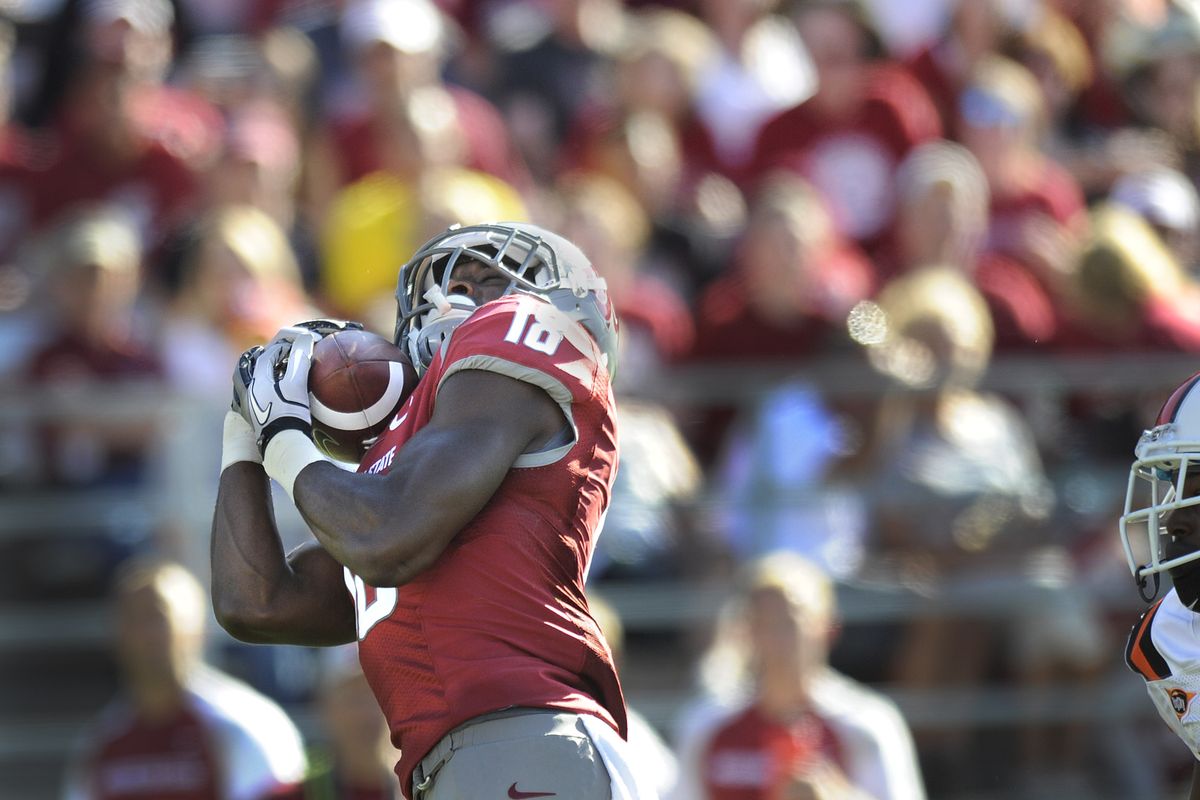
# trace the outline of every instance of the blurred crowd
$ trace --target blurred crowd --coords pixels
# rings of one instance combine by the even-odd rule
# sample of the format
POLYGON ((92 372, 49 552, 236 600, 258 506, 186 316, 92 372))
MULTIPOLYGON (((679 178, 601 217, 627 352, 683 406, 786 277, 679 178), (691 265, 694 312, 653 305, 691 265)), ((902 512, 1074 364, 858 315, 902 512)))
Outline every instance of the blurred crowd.
MULTIPOLYGON (((606 279, 621 320, 622 463, 593 581, 723 581, 770 552, 798 553, 836 583, 895 587, 953 605, 964 591, 1005 596, 1037 591, 1043 602, 1002 615, 930 615, 846 633, 833 659, 855 679, 913 690, 993 685, 1102 687, 1128 623, 1107 609, 1127 585, 1112 531, 1128 455, 1154 401, 1185 372, 1152 387, 1073 389, 1044 404, 982 388, 994 358, 1095 359, 1200 352, 1200 4, 1185 0, 552 0, 24 0, 0 7, 0 378, 23 394, 130 383, 224 404, 236 355, 293 321, 328 314, 391 334, 397 269, 424 240, 451 223, 529 219, 575 239, 606 279), (690 404, 663 401, 663 377, 693 371, 718 381, 690 404), (734 399, 738 370, 765 367, 793 377, 734 399), (831 366, 859 371, 863 391, 830 392, 814 377, 831 366)), ((1102 748, 1072 721, 1029 729, 1002 754, 958 724, 915 733, 930 794, 969 787, 1000 759, 1024 792, 1085 778, 1143 798, 1169 787, 1177 763, 1160 755, 1152 774, 1082 769, 1102 748)), ((154 430, 144 423, 62 419, 0 426, 0 492, 95 490, 146 482, 154 430)))

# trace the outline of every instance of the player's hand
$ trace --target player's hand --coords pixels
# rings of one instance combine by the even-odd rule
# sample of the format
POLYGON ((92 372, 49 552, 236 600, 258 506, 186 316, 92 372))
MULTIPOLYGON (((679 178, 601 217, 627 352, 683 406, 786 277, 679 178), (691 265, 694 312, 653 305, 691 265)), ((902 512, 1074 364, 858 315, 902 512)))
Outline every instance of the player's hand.
POLYGON ((245 390, 240 400, 241 412, 253 428, 260 451, 264 452, 272 437, 284 430, 294 429, 311 436, 311 416, 309 406, 308 378, 313 348, 319 336, 314 332, 302 327, 289 327, 281 330, 271 342, 254 355, 253 349, 247 352, 239 362, 238 377, 235 381, 235 398, 238 383, 242 383, 242 362, 250 357, 250 378, 244 382, 245 390))
POLYGON ((363 330, 365 325, 356 321, 321 319, 315 319, 296 323, 293 327, 301 328, 311 331, 316 334, 318 339, 344 330, 363 330))

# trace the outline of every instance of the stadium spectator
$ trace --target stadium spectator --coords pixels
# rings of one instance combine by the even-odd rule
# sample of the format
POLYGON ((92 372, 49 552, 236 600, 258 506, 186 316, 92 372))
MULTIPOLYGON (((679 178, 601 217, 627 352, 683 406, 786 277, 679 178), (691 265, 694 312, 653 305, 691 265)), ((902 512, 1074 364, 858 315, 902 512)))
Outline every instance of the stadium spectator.
POLYGON ((263 350, 246 351, 234 376, 235 404, 227 416, 222 475, 213 527, 213 602, 222 625, 242 640, 317 645, 359 641, 360 658, 401 753, 397 770, 403 791, 415 798, 467 798, 536 792, 581 798, 652 797, 627 756, 625 705, 610 652, 586 606, 584 583, 599 527, 608 505, 617 451, 611 373, 616 367, 616 321, 603 284, 577 246, 548 230, 524 223, 453 227, 431 241, 401 268, 397 340, 406 346, 422 377, 403 410, 365 455, 356 475, 323 458, 311 442, 307 368, 317 334, 339 329, 326 321, 284 330, 263 350), (263 477, 267 473, 285 488, 318 540, 284 556, 263 477))
POLYGON ((321 651, 316 702, 320 717, 322 739, 310 754, 311 763, 304 790, 304 800, 400 800, 401 796, 392 768, 397 756, 390 742, 387 724, 358 662, 356 648, 349 644, 321 651))
POLYGON ((1131 56, 1123 63, 1118 74, 1126 101, 1132 109, 1135 123, 1165 133, 1176 153, 1170 154, 1182 158, 1182 168, 1195 184, 1200 178, 1200 153, 1197 117, 1198 113, 1197 88, 1200 83, 1200 21, 1192 11, 1173 3, 1166 19, 1154 28, 1133 31, 1137 39, 1131 56))
POLYGON ((1021 263, 1052 295, 1063 271, 1069 269, 1081 237, 1086 234, 1087 217, 1082 192, 1072 176, 1048 158, 1039 147, 1046 119, 1039 85, 1024 67, 1002 57, 991 57, 980 63, 959 100, 962 140, 983 168, 991 190, 988 234, 985 249, 1021 263))
POLYGON ((304 291, 297 262, 282 229, 264 212, 250 205, 229 205, 216 208, 181 231, 166 245, 160 271, 166 301, 157 341, 170 384, 183 392, 222 396, 227 392, 229 364, 249 343, 260 340, 279 327, 313 315, 313 309, 304 291))
POLYGON ((612 90, 608 72, 626 29, 623 5, 616 0, 551 0, 544 2, 521 0, 507 4, 495 13, 487 32, 493 54, 487 95, 495 98, 506 120, 513 140, 540 185, 550 184, 561 167, 562 148, 574 119, 588 105, 608 103, 612 90))
POLYGON ((711 29, 720 49, 707 59, 700 74, 695 100, 696 111, 711 135, 717 157, 725 174, 737 179, 748 166, 758 132, 766 121, 780 112, 806 100, 816 90, 816 74, 810 57, 794 26, 779 11, 780 4, 774 0, 704 0, 698 4, 698 15, 711 29))
POLYGON ((281 708, 265 696, 202 661, 207 604, 200 583, 179 564, 139 558, 124 563, 114 586, 115 650, 124 689, 105 709, 82 739, 70 764, 63 800, 131 800, 144 797, 189 799, 258 800, 295 796, 307 765, 299 732, 281 708))
POLYGON ((1003 4, 980 0, 951 0, 942 34, 911 56, 907 63, 908 70, 923 86, 937 109, 943 129, 948 138, 956 139, 959 123, 957 107, 958 99, 978 64, 999 52, 1010 29, 1011 21, 1006 15, 1003 4))
POLYGON ((425 129, 435 137, 446 137, 449 131, 457 131, 443 144, 459 150, 454 161, 523 188, 529 182, 525 167, 511 143, 503 118, 491 103, 473 91, 445 83, 439 75, 450 45, 446 19, 431 0, 354 0, 343 11, 340 28, 343 46, 355 65, 362 95, 356 103, 352 97, 327 109, 326 124, 314 141, 307 158, 308 178, 305 190, 313 224, 318 226, 337 189, 380 171, 406 178, 412 178, 413 125, 425 129))
POLYGON ((1163 132, 1136 128, 1130 125, 1102 128, 1085 119, 1079 110, 1080 98, 1099 80, 1098 71, 1083 35, 1067 17, 1047 5, 1040 9, 1032 20, 1015 32, 1004 52, 1028 69, 1038 82, 1048 121, 1040 135, 1045 153, 1074 176, 1088 198, 1101 197, 1121 175, 1158 166, 1173 165, 1181 158, 1178 149, 1163 132))
POLYGON ((925 794, 911 734, 897 707, 884 696, 832 669, 827 662, 837 631, 835 596, 831 579, 808 560, 792 553, 773 553, 752 561, 742 569, 711 646, 700 665, 701 696, 681 713, 677 739, 680 779, 671 800, 766 800, 770 798, 827 798, 831 800, 922 800, 925 794))
POLYGON ((751 207, 746 230, 727 273, 709 286, 698 303, 697 340, 691 357, 705 360, 785 359, 822 353, 844 339, 845 316, 853 305, 875 292, 876 278, 871 264, 855 246, 841 238, 814 187, 794 175, 783 173, 764 183, 751 207))
POLYGON ((1200 195, 1193 184, 1179 171, 1162 167, 1127 173, 1114 183, 1108 197, 1110 201, 1134 211, 1152 226, 1167 246, 1180 266, 1194 277, 1200 277, 1200 195))
MULTIPOLYGON (((990 359, 992 332, 986 306, 976 290, 955 270, 929 268, 896 280, 880 293, 869 358, 901 388, 883 397, 868 449, 872 475, 867 486, 873 514, 872 572, 950 604, 967 592, 1003 592, 1013 596, 1044 595, 1044 602, 1013 609, 996 624, 970 617, 922 615, 903 621, 890 678, 900 686, 923 689, 982 685, 989 670, 1000 664, 1012 681, 1034 683, 1049 669, 1081 681, 1094 673, 1103 652, 1102 632, 1066 548, 1070 538, 1048 537, 1045 527, 1054 499, 1029 421, 1005 399, 975 388, 990 359)), ((943 729, 923 731, 919 739, 928 778, 942 791, 978 790, 990 748, 950 722, 943 729)), ((1021 768, 1037 769, 1052 751, 1027 750, 1021 768)), ((969 696, 957 711, 971 708, 969 696)), ((860 335, 873 328, 855 325, 860 335)))
MULTIPOLYGON (((720 168, 709 130, 696 114, 693 103, 702 69, 714 57, 716 44, 710 31, 690 14, 668 9, 652 9, 630 13, 625 36, 615 56, 614 92, 606 101, 581 108, 573 121, 564 149, 564 163, 567 168, 603 171, 610 156, 608 142, 624 130, 656 120, 677 142, 681 176, 679 182, 682 189, 690 190, 705 174, 720 168)), ((658 212, 661 205, 671 206, 678 199, 667 197, 652 207, 658 212)))
POLYGON ((163 83, 171 63, 173 12, 168 0, 123 0, 119 2, 86 1, 79 4, 81 22, 75 34, 78 46, 61 98, 48 116, 46 163, 23 176, 19 184, 29 225, 39 230, 77 207, 104 202, 119 203, 137 224, 140 237, 147 248, 156 247, 169 230, 196 207, 200 187, 196 173, 215 153, 222 121, 214 109, 199 97, 163 83))
MULTIPOLYGON (((135 228, 119 210, 100 208, 68 219, 39 242, 39 260, 44 264, 49 326, 42 341, 30 352, 18 379, 27 387, 39 391, 81 395, 101 384, 154 385, 162 376, 162 367, 134 310, 141 284, 141 249, 135 228)), ((140 423, 68 420, 50 425, 40 432, 40 471, 47 484, 73 487, 135 483, 144 477, 153 430, 140 423)))
POLYGON ((1053 346, 1062 332, 1067 311, 1060 292, 1051 293, 1036 276, 1014 259, 992 252, 985 252, 990 198, 988 182, 976 158, 962 146, 945 140, 920 145, 899 166, 896 177, 899 208, 894 236, 897 263, 887 272, 894 276, 930 266, 945 266, 959 269, 976 286, 988 304, 995 331, 997 351, 1024 350, 1053 346))
POLYGON ((1074 349, 1108 352, 1118 349, 1197 352, 1200 348, 1200 286, 1182 267, 1149 222, 1126 208, 1111 205, 1098 207, 1093 215, 1095 231, 1074 267, 1072 285, 1076 324, 1069 345, 1074 349))
POLYGON ((885 247, 884 237, 893 219, 895 208, 893 173, 896 165, 915 145, 942 135, 935 107, 921 86, 897 65, 879 60, 879 43, 855 0, 812 0, 797 5, 792 13, 801 36, 815 63, 818 81, 814 96, 770 119, 762 129, 756 144, 750 183, 760 179, 769 171, 782 167, 805 177, 825 197, 838 232, 870 250, 885 247))
POLYGON ((715 528, 725 548, 740 564, 776 551, 797 552, 840 581, 854 577, 866 556, 867 510, 853 466, 857 424, 852 415, 821 396, 818 387, 794 380, 766 390, 760 400, 740 415, 722 445, 719 459, 710 470, 710 488, 715 528))

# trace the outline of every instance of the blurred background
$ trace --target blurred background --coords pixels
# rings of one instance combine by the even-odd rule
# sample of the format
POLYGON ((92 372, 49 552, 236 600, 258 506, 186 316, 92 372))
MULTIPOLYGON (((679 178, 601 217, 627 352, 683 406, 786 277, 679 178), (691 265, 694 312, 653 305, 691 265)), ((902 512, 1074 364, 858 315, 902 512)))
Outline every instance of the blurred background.
MULTIPOLYGON (((1115 534, 1134 443, 1172 389, 1200 367, 1200 3, 1179 0, 7 0, 0 7, 0 798, 55 798, 91 721, 126 682, 113 593, 130 558, 170 558, 206 584, 208 538, 231 369, 239 352, 298 319, 334 314, 391 334, 397 269, 424 239, 451 223, 525 218, 575 238, 607 280, 621 318, 621 470, 589 584, 623 634, 621 667, 628 699, 660 741, 661 786, 681 800, 713 798, 711 721, 734 650, 763 662, 764 591, 829 581, 817 655, 872 700, 848 696, 839 713, 895 708, 915 747, 915 765, 929 798, 1182 798, 1194 758, 1157 718, 1141 681, 1122 664, 1126 637, 1142 606, 1115 534), (781 552, 802 556, 820 575, 759 569, 781 552), (741 612, 748 614, 747 637, 720 630, 741 612)), ((210 624, 202 657, 283 706, 312 751, 337 749, 325 699, 347 665, 315 650, 238 645, 210 624)), ((290 545, 309 535, 281 494, 279 522, 290 545)), ((919 789, 858 787, 878 797, 920 797, 919 789)))

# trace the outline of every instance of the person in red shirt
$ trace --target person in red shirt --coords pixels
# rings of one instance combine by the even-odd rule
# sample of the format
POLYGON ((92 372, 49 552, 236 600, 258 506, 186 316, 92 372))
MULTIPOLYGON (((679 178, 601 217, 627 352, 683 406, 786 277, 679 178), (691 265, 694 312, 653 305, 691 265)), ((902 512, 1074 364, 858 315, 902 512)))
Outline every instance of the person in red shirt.
POLYGON ((1036 79, 1023 67, 1008 59, 993 57, 980 64, 959 100, 962 140, 983 168, 991 190, 988 237, 984 249, 1010 257, 1028 268, 1053 293, 1058 276, 1067 269, 1074 250, 1087 227, 1084 197, 1075 179, 1043 153, 1039 146, 1040 132, 1045 122, 1045 110, 1036 79))
POLYGON ((617 55, 615 67, 615 93, 604 102, 584 106, 576 115, 563 149, 565 167, 595 169, 604 167, 606 144, 620 129, 639 124, 638 119, 657 119, 672 132, 678 143, 682 185, 690 188, 708 172, 722 170, 711 134, 693 106, 703 66, 716 55, 716 44, 710 32, 697 19, 683 12, 665 8, 631 13, 629 21, 630 32, 617 55))
POLYGON ((854 3, 837 0, 802 3, 794 13, 797 26, 816 67, 819 83, 814 96, 768 121, 758 137, 749 181, 751 185, 775 167, 794 171, 812 182, 826 199, 839 231, 870 251, 882 245, 895 211, 893 175, 896 165, 915 145, 942 135, 936 109, 919 83, 897 66, 871 59, 871 33, 862 23, 854 3))
MULTIPOLYGON (((29 392, 83 394, 99 386, 158 386, 163 376, 161 363, 136 324, 135 304, 142 284, 139 273, 142 255, 135 228, 118 210, 97 209, 65 221, 31 244, 46 266, 47 327, 41 340, 29 352, 17 378, 29 392)), ((155 426, 144 421, 67 418, 46 423, 38 430, 40 479, 51 485, 76 488, 135 483, 147 477, 155 426)))
POLYGON ((1000 50, 1005 36, 1009 34, 1010 22, 999 5, 985 0, 964 0, 955 3, 942 36, 919 50, 907 63, 908 70, 923 86, 936 106, 944 130, 950 138, 955 138, 958 125, 958 96, 965 87, 975 67, 986 57, 994 55, 1000 50))
POLYGON ((307 765, 298 730, 280 707, 251 688, 202 662, 206 608, 205 592, 196 579, 179 564, 140 557, 123 565, 115 584, 115 633, 117 657, 125 692, 108 705, 83 738, 69 765, 64 800, 272 800, 295 796, 307 765))
POLYGON ((163 79, 171 59, 174 15, 168 0, 118 1, 89 0, 83 3, 75 57, 79 59, 51 116, 46 139, 50 143, 34 169, 25 169, 16 181, 29 224, 35 229, 47 226, 74 208, 97 203, 119 203, 136 222, 144 245, 152 248, 199 203, 200 186, 196 173, 202 163, 215 154, 222 123, 219 115, 208 103, 193 94, 165 85, 163 79))
POLYGON ((877 286, 873 267, 860 250, 840 237, 814 188, 796 176, 783 173, 763 185, 751 209, 745 233, 729 272, 709 286, 699 301, 696 344, 690 355, 697 360, 762 360, 795 358, 818 353, 842 340, 846 315, 856 302, 870 296, 877 286))
POLYGON ((1047 289, 1029 269, 1008 256, 983 251, 987 233, 990 190, 981 166, 971 153, 961 145, 946 140, 920 145, 901 164, 897 173, 898 196, 901 201, 894 234, 896 261, 887 271, 889 279, 937 264, 962 270, 982 294, 992 315, 998 350, 1028 349, 1052 345, 1063 330, 1064 303, 1047 289))
POLYGON ((367 450, 355 475, 326 460, 312 443, 306 374, 316 336, 340 327, 327 321, 284 330, 268 346, 245 353, 234 375, 235 407, 227 416, 223 468, 213 526, 213 601, 218 620, 237 639, 327 646, 358 640, 360 660, 401 754, 396 773, 410 800, 438 800, 533 796, 649 798, 625 756, 626 709, 610 650, 588 609, 583 585, 615 477, 617 439, 611 381, 617 357, 615 319, 603 284, 580 249, 557 234, 526 223, 497 223, 449 229, 425 244, 401 270, 395 342, 406 349, 422 378, 386 430, 367 450), (282 484, 317 538, 285 557, 272 520, 266 476, 282 484))
POLYGON ((843 800, 920 800, 925 796, 912 739, 904 720, 891 701, 829 668, 828 658, 835 630, 835 600, 830 578, 805 557, 778 550, 746 564, 737 583, 726 628, 718 632, 701 673, 711 678, 710 697, 686 708, 679 743, 680 779, 675 796, 698 800, 786 800, 815 797, 843 800))

